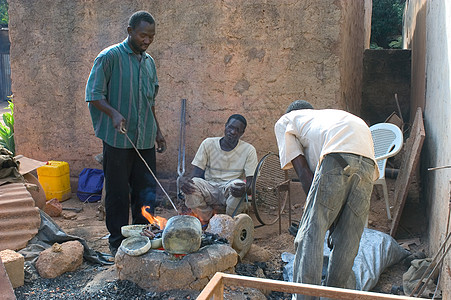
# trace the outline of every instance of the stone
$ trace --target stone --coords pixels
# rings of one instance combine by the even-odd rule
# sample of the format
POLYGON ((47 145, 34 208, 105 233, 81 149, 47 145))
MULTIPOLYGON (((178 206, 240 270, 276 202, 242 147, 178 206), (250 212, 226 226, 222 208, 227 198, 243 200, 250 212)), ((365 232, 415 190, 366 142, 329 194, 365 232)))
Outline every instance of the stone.
POLYGON ((44 208, 44 212, 48 214, 51 217, 57 217, 61 215, 62 211, 62 204, 55 198, 48 200, 45 204, 44 208))
POLYGON ((69 241, 61 244, 55 243, 52 247, 45 250, 41 252, 35 265, 36 268, 40 276, 46 278, 54 278, 68 272, 74 271, 82 264, 83 260, 83 254, 84 248, 82 244, 78 241, 69 241))
POLYGON ((64 219, 71 220, 77 219, 78 217, 77 213, 73 212, 65 212, 61 214, 64 219))
POLYGON ((202 247, 199 251, 182 256, 173 256, 161 250, 151 250, 140 256, 130 256, 125 254, 120 247, 115 258, 116 269, 120 280, 128 280, 135 283, 144 289, 160 292, 175 289, 184 289, 199 290, 203 289, 216 272, 226 272, 233 273, 235 265, 238 261, 238 253, 228 245, 222 244, 215 244, 202 247))
POLYGON ((0 252, 0 256, 5 268, 12 286, 14 288, 21 287, 24 283, 24 256, 18 252, 8 249, 7 249, 0 252))
POLYGON ((7 300, 16 300, 15 294, 7 273, 3 263, 0 256, 0 290, 2 294, 2 299, 7 300))
POLYGON ((216 214, 210 219, 209 224, 206 230, 207 232, 219 235, 219 236, 228 240, 230 245, 231 244, 232 244, 236 224, 234 219, 230 216, 225 214, 216 214))
POLYGON ((265 262, 269 261, 272 257, 272 255, 270 251, 266 249, 255 244, 252 244, 248 252, 245 257, 246 262, 247 261, 254 262, 258 261, 259 262, 265 262))
POLYGON ((235 266, 238 261, 238 255, 236 251, 228 245, 220 244, 214 244, 207 247, 203 247, 197 254, 196 256, 190 256, 186 258, 190 261, 191 267, 195 277, 198 278, 203 278, 222 271, 227 269, 231 266, 235 266))

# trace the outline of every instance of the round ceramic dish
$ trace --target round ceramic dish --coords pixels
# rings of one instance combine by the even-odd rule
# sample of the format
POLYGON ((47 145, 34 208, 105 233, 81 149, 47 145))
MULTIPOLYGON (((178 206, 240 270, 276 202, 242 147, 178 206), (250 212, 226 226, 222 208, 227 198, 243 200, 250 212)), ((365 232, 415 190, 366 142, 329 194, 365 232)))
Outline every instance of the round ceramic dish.
POLYGON ((143 229, 147 227, 147 225, 127 225, 121 227, 121 232, 124 237, 141 236, 141 231, 142 233, 143 229))
POLYGON ((150 240, 151 244, 151 249, 158 249, 163 247, 162 244, 162 238, 155 238, 150 240))
POLYGON ((151 243, 149 239, 149 238, 142 236, 133 236, 127 238, 123 240, 120 247, 123 252, 131 256, 138 256, 143 254, 147 252, 151 247, 151 243))

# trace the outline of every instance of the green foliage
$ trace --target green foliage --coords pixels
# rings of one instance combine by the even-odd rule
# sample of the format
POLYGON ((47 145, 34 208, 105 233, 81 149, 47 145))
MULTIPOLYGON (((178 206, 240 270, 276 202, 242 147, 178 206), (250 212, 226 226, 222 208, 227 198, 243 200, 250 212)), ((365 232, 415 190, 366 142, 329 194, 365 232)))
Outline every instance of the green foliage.
POLYGON ((397 49, 401 49, 403 45, 403 41, 402 36, 397 36, 395 40, 392 40, 389 44, 389 48, 397 49))
POLYGON ((0 0, 0 27, 7 27, 9 19, 8 14, 8 4, 6 0, 0 0))
POLYGON ((371 32, 371 43, 377 44, 379 47, 386 48, 390 48, 390 42, 397 40, 400 35, 402 35, 402 30, 403 14, 406 0, 373 0, 371 32))
POLYGON ((7 108, 4 109, 10 109, 10 112, 4 113, 3 114, 3 122, 0 122, 0 145, 4 147, 10 151, 15 155, 14 129, 14 118, 13 111, 14 105, 12 101, 12 96, 7 97, 9 98, 8 102, 9 104, 7 108))
POLYGON ((376 50, 380 50, 383 49, 383 48, 379 46, 375 43, 370 43, 370 49, 376 50))

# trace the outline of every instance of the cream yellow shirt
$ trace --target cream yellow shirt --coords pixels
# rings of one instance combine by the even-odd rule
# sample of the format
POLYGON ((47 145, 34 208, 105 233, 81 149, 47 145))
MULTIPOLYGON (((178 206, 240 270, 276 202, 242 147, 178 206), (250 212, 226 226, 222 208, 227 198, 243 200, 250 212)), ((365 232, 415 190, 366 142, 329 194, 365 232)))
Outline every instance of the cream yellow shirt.
POLYGON ((206 138, 201 144, 192 162, 193 165, 205 170, 205 180, 220 183, 225 183, 234 179, 245 179, 245 177, 253 176, 258 163, 256 151, 254 147, 250 144, 241 140, 233 150, 227 151, 222 150, 219 143, 220 137, 206 138))
MULTIPOLYGON (((351 153, 364 156, 373 160, 376 165, 372 136, 369 128, 363 120, 356 116, 347 112, 341 110, 327 109, 322 110, 308 109, 301 110, 296 110, 282 116, 275 125, 275 133, 278 145, 280 161, 282 169, 288 169, 292 168, 291 161, 299 155, 305 156, 311 171, 315 172, 321 161, 327 153, 351 153)), ((375 181, 380 176, 377 166, 373 177, 375 181)))

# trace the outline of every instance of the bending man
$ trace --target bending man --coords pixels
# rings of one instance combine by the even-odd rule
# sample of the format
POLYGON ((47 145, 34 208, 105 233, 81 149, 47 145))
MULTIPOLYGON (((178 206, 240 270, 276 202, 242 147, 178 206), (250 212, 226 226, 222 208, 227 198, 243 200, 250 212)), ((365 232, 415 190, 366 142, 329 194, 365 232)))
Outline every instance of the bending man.
MULTIPOLYGON (((306 205, 295 240, 296 252, 295 256, 293 282, 321 285, 323 258, 323 248, 326 232, 329 228, 332 246, 325 284, 329 286, 344 288, 355 288, 355 286, 345 286, 351 274, 353 263, 358 251, 360 239, 368 216, 373 183, 379 176, 374 156, 373 142, 370 130, 363 120, 345 111, 331 109, 315 110, 308 101, 298 100, 290 104, 285 114, 275 123, 275 132, 278 144, 281 167, 285 169, 294 168, 307 195, 306 205)), ((311 296, 295 295, 293 299, 318 299, 311 296)))

